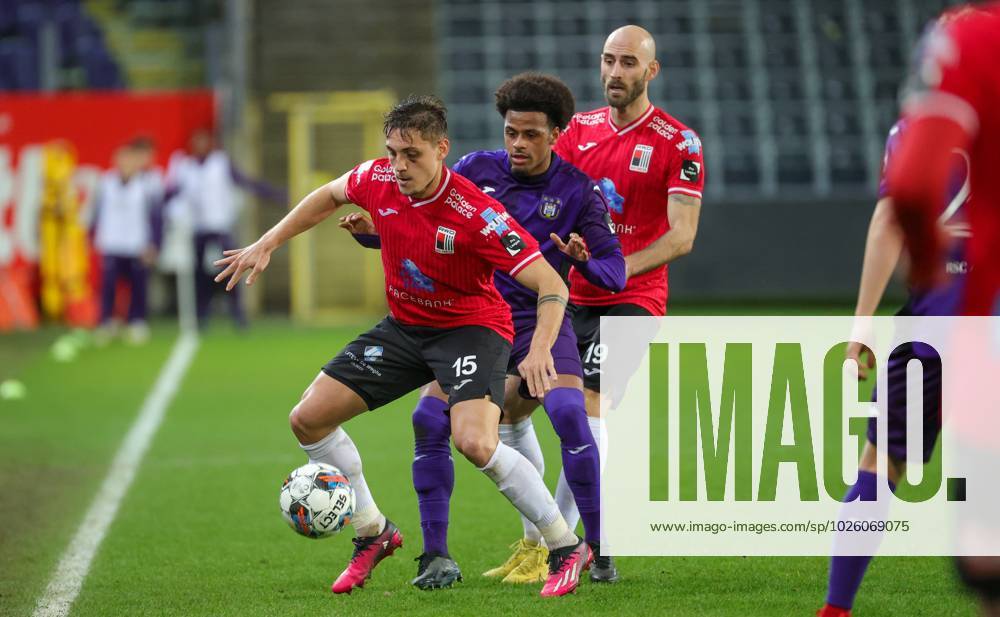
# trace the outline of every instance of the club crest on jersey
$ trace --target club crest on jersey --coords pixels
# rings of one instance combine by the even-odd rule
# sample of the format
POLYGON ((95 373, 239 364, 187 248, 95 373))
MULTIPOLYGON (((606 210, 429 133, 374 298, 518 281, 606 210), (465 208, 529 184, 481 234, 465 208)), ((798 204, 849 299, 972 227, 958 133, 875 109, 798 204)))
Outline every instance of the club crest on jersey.
POLYGON ((543 218, 551 220, 557 218, 562 206, 562 200, 556 197, 542 196, 539 206, 539 213, 543 218))
POLYGON ((442 254, 454 254, 455 250, 454 243, 456 234, 455 230, 442 226, 438 226, 435 241, 435 252, 442 254))
POLYGON ((366 346, 364 350, 364 360, 368 363, 376 361, 381 360, 383 356, 383 346, 366 346))
POLYGON ((648 145, 640 144, 634 148, 630 164, 629 170, 642 173, 648 173, 651 158, 653 151, 653 147, 648 145))

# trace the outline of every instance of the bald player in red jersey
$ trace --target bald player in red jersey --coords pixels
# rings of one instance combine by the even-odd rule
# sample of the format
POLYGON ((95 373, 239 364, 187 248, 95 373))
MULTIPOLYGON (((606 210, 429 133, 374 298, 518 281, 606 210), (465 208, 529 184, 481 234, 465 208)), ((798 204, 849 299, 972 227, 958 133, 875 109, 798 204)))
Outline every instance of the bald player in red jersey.
MULTIPOLYGON (((587 413, 596 442, 601 445, 600 392, 601 365, 606 355, 606 347, 600 344, 600 316, 665 316, 668 293, 667 264, 692 251, 698 225, 705 174, 701 141, 695 132, 663 110, 652 105, 648 96, 648 83, 658 76, 660 69, 652 36, 642 28, 631 24, 611 32, 602 50, 600 76, 608 106, 575 115, 555 146, 556 153, 594 179, 608 202, 612 225, 619 238, 626 261, 628 280, 623 291, 614 294, 591 284, 577 271, 570 272, 570 286, 574 325, 583 362, 587 413)), ((575 526, 577 515, 568 486, 561 476, 556 497, 569 524, 575 526)), ((634 363, 633 372, 642 358, 635 357, 616 360, 634 363)))
MULTIPOLYGON (((961 312, 966 315, 1000 315, 1000 121, 1000 3, 992 2, 980 5, 958 7, 945 13, 924 39, 903 111, 908 127, 899 146, 898 153, 886 172, 890 191, 911 260, 911 283, 922 288, 932 287, 944 255, 944 240, 937 229, 935 208, 948 182, 950 152, 958 148, 969 153, 970 174, 974 188, 967 202, 968 220, 972 234, 967 251, 969 266, 961 312)), ((980 594, 985 614, 1000 616, 1000 557, 960 557, 957 564, 964 580, 980 594)), ((995 533, 999 512, 982 513, 986 528, 995 533)), ((967 434, 976 427, 956 418, 952 429, 967 434)), ((988 459, 995 460, 995 447, 988 443, 988 436, 979 435, 975 442, 987 438, 988 459)))
POLYGON ((291 428, 310 461, 334 465, 347 475, 355 491, 356 505, 351 522, 357 534, 351 562, 331 586, 334 593, 347 593, 364 585, 377 564, 403 545, 400 530, 379 511, 363 476, 359 451, 340 425, 360 414, 387 404, 435 379, 449 397, 451 429, 456 448, 490 478, 521 513, 539 527, 550 549, 549 576, 541 595, 560 596, 575 591, 581 572, 591 559, 590 547, 570 530, 535 467, 521 453, 499 441, 498 430, 513 331, 510 309, 493 285, 493 271, 502 270, 538 295, 538 323, 528 352, 518 368, 533 396, 543 396, 557 376, 550 351, 563 320, 568 291, 562 280, 542 256, 533 237, 508 216, 503 206, 442 164, 449 150, 445 107, 434 97, 408 97, 386 115, 384 127, 388 157, 365 162, 313 192, 250 247, 226 252, 217 282, 228 277, 227 291, 249 270, 249 285, 269 264, 270 254, 290 238, 318 224, 344 204, 353 202, 368 211, 381 238, 389 316, 353 341, 324 366, 290 414, 291 428))

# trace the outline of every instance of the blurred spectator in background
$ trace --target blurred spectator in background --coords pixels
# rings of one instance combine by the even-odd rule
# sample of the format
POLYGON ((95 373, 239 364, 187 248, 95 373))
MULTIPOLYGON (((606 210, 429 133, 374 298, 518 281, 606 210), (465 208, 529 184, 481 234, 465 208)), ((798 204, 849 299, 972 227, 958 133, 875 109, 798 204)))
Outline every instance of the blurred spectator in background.
MULTIPOLYGON (((145 135, 139 135, 130 142, 130 146, 136 157, 136 163, 141 182, 145 185, 147 193, 155 202, 157 206, 161 206, 165 195, 164 179, 162 170, 155 165, 156 147, 154 140, 150 137, 145 135)), ((156 207, 156 214, 162 213, 162 208, 156 207)), ((154 220, 158 225, 160 220, 154 220)))
MULTIPOLYGON (((191 135, 188 154, 177 152, 171 158, 167 174, 168 196, 168 208, 172 217, 183 217, 192 225, 194 245, 197 317, 199 328, 206 328, 211 309, 211 301, 217 286, 213 280, 217 272, 213 262, 222 258, 222 251, 241 247, 234 237, 242 203, 236 188, 247 190, 259 197, 285 206, 288 199, 286 191, 247 177, 236 168, 227 153, 216 146, 212 133, 206 129, 199 129, 191 135)), ((246 329, 247 321, 240 292, 235 288, 228 298, 231 315, 237 328, 246 329)))
POLYGON ((147 303, 148 269, 155 263, 159 236, 156 220, 162 195, 157 192, 143 170, 145 146, 134 141, 122 147, 115 153, 114 168, 102 175, 95 199, 95 214, 93 226, 94 245, 103 258, 100 323, 96 337, 99 344, 106 343, 117 333, 118 325, 114 318, 116 296, 119 280, 126 280, 129 285, 129 296, 127 340, 136 345, 148 340, 147 303))

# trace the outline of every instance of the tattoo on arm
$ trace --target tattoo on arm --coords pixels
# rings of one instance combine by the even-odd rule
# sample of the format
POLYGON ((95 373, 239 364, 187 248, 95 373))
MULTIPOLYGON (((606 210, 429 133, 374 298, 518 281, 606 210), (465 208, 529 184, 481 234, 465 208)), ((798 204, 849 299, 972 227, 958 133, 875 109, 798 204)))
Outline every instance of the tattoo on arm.
POLYGON ((567 305, 567 299, 561 295, 555 294, 551 294, 540 297, 538 300, 537 305, 540 308, 542 304, 550 302, 555 302, 560 304, 564 307, 568 306, 567 305))

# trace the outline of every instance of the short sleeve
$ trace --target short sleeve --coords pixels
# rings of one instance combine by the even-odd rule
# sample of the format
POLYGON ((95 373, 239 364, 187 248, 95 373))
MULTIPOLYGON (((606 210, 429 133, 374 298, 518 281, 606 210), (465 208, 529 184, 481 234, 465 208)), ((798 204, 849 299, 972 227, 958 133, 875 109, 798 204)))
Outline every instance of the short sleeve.
POLYGON ((493 265, 495 269, 516 276, 523 268, 542 255, 537 242, 497 201, 483 208, 479 217, 475 217, 470 221, 479 221, 483 224, 472 226, 474 250, 478 256, 493 265))
POLYGON ((888 184, 886 180, 886 171, 898 145, 902 129, 902 122, 897 122, 890 130, 886 141, 878 189, 878 199, 880 200, 889 195, 888 184))
POLYGON ((345 188, 345 193, 348 199, 353 203, 366 210, 369 210, 368 204, 371 181, 371 169, 376 160, 370 160, 356 166, 352 171, 345 188))
POLYGON ((983 43, 980 37, 989 34, 978 32, 980 24, 976 18, 959 18, 953 23, 932 27, 923 37, 904 91, 904 114, 908 117, 932 116, 949 118, 959 124, 973 138, 979 130, 979 114, 983 109, 985 88, 991 78, 984 64, 988 59, 980 57, 983 43))
POLYGON ((680 141, 677 142, 667 169, 667 176, 666 180, 667 194, 683 194, 701 199, 704 183, 705 173, 701 140, 697 134, 692 129, 685 129, 680 132, 680 141))
POLYGON ((569 163, 573 163, 574 147, 577 139, 576 130, 576 120, 574 116, 570 121, 565 130, 561 132, 560 136, 556 142, 553 148, 557 155, 569 163))

